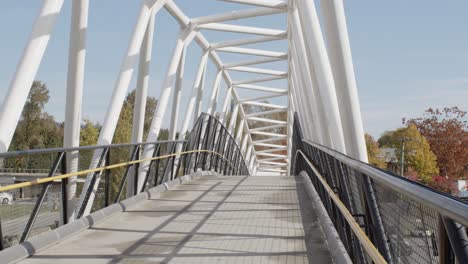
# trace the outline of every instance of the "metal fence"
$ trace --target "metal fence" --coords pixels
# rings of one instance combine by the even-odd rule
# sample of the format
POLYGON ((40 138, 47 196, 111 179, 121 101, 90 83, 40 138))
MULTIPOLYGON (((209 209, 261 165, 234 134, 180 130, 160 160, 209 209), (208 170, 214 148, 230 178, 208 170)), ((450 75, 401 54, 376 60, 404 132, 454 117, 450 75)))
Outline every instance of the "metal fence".
MULTIPOLYGON (((0 187, 0 202, 2 197, 8 197, 8 201, 0 206, 0 245, 1 249, 20 243, 33 236, 67 223, 67 183, 72 176, 91 176, 91 184, 86 184, 78 177, 77 194, 84 193, 84 202, 74 210, 77 219, 82 217, 95 185, 97 186, 91 212, 98 210, 125 199, 129 195, 138 193, 180 176, 199 170, 212 170, 224 175, 249 175, 248 169, 238 145, 225 127, 214 117, 203 113, 194 125, 193 129, 183 140, 128 144, 117 144, 102 146, 95 146, 17 151, 0 154, 0 159, 9 164, 21 164, 26 157, 28 161, 39 160, 41 156, 54 156, 51 168, 47 171, 48 177, 33 181, 15 182, 0 187), (79 156, 78 173, 66 173, 66 153, 72 153, 79 156), (99 151, 99 161, 95 169, 89 172, 89 167, 95 151, 99 151), (145 159, 140 158, 144 147, 152 147, 152 157, 145 159), (128 180, 130 175, 134 176, 135 184, 131 194, 127 193, 128 180), (140 175, 139 165, 144 162, 149 163, 148 168, 144 174, 140 175), (141 189, 137 189, 139 179, 143 179, 143 185, 141 189)), ((22 171, 18 168, 12 171, 22 171)))
POLYGON ((466 227, 468 226, 468 204, 448 194, 440 192, 400 176, 374 167, 370 165, 350 158, 324 146, 305 140, 302 136, 300 124, 296 116, 294 123, 293 151, 296 155, 296 161, 291 170, 296 175, 303 171, 308 174, 339 234, 350 256, 355 263, 372 263, 371 258, 335 203, 331 198, 326 186, 330 187, 361 227, 369 239, 388 263, 468 263, 468 243, 466 227), (321 177, 326 180, 320 182, 321 177))

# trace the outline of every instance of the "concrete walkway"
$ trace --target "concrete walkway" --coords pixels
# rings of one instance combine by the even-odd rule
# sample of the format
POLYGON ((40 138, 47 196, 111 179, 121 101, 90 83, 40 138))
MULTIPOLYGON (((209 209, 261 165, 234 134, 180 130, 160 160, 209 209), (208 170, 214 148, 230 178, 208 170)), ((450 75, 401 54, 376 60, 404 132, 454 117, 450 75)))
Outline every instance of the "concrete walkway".
POLYGON ((20 263, 256 263, 332 263, 331 259, 309 199, 299 179, 294 177, 220 177, 208 176, 198 180, 187 182, 161 194, 159 198, 144 201, 124 212, 113 216, 91 228, 36 254, 20 263))

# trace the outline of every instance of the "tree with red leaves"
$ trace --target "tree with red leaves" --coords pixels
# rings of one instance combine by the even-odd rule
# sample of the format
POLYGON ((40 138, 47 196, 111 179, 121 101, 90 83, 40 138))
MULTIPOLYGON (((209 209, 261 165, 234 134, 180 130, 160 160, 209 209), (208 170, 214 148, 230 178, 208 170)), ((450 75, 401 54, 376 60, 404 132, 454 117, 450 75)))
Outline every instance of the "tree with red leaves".
MULTIPOLYGON (((428 141, 433 152, 437 158, 437 163, 440 170, 440 175, 446 179, 453 183, 456 179, 466 179, 468 176, 468 124, 466 120, 466 116, 467 112, 462 110, 457 107, 447 107, 440 110, 431 108, 427 109, 422 117, 407 119, 403 119, 403 124, 407 125, 414 124, 420 132, 428 141)), ((433 183, 444 185, 439 178, 436 182, 436 176, 433 183)))

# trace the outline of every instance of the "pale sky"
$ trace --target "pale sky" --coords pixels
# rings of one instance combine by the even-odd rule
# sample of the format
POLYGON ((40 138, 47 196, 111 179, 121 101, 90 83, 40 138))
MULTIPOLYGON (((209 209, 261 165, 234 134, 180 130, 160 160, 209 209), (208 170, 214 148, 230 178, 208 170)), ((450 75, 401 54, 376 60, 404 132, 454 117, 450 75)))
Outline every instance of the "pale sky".
MULTIPOLYGON (((377 137, 386 130, 393 129, 401 125, 401 118, 418 116, 428 107, 458 106, 468 111, 468 22, 468 1, 412 0, 368 1, 344 1, 346 11, 365 130, 377 137)), ((138 12, 140 0, 91 0, 88 34, 83 117, 98 121, 103 119, 116 78, 138 12)), ((2 40, 0 46, 0 97, 2 101, 14 72, 42 1, 5 0, 0 11, 0 34, 2 40)), ((46 82, 51 92, 51 98, 47 108, 59 121, 63 120, 66 84, 68 37, 71 5, 70 0, 66 0, 36 79, 46 82)), ((150 95, 157 97, 160 93, 161 85, 178 29, 178 24, 165 10, 157 15, 150 85, 150 95)), ((210 0, 176 0, 183 11, 191 17, 242 9, 249 7, 210 0)), ((188 51, 184 91, 188 94, 193 81, 193 73, 197 67, 201 50, 193 43, 188 51)), ((259 27, 284 29, 284 14, 268 17, 232 22, 239 24, 248 23, 259 27)), ((208 40, 215 42, 227 37, 232 39, 240 35, 203 31, 208 40)), ((284 51, 286 46, 284 41, 269 43, 268 48, 274 51, 284 51)), ((207 87, 211 87, 215 73, 214 66, 208 65, 207 87)), ((266 66, 273 69, 286 69, 284 62, 266 66)), ((224 62, 234 61, 234 55, 220 54, 224 62)), ((249 78, 244 74, 232 74, 235 80, 249 78)), ((275 82, 275 86, 284 86, 285 82, 275 82)), ((205 94, 205 102, 210 94, 205 94)), ((247 93, 240 95, 247 97, 247 93)))

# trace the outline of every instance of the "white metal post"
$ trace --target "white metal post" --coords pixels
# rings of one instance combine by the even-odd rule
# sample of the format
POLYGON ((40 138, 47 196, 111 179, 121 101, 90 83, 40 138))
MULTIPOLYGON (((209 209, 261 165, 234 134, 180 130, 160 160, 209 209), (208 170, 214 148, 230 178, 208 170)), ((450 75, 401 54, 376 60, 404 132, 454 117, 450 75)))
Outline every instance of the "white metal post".
MULTIPOLYGON (((162 123, 174 82, 178 66, 185 45, 188 46, 193 39, 196 33, 189 28, 186 28, 181 30, 176 42, 171 60, 168 67, 167 72, 159 98, 157 106, 154 112, 152 121, 146 141, 151 142, 157 141, 162 125, 162 123)), ((142 159, 150 158, 154 150, 155 146, 151 145, 146 145, 142 154, 142 159)), ((140 164, 139 171, 139 175, 145 175, 149 167, 150 162, 144 162, 140 164)), ((141 189, 144 179, 140 177, 138 183, 138 188, 141 189)), ((180 133, 184 133, 182 129, 180 133)))
POLYGON ((234 89, 231 85, 227 90, 224 100, 221 113, 220 114, 219 121, 224 125, 226 125, 226 115, 228 111, 229 105, 231 101, 233 90, 234 89))
MULTIPOLYGON (((166 1, 164 0, 159 0, 155 2, 143 1, 140 10, 125 56, 123 60, 110 102, 105 117, 98 140, 97 145, 106 145, 111 143, 116 128, 120 113, 135 67, 148 23, 153 12, 157 13, 166 1)), ((100 180, 99 176, 94 184, 93 189, 87 203, 83 214, 84 216, 89 214, 93 203, 96 190, 100 180)), ((81 194, 78 209, 82 206, 86 195, 86 191, 89 187, 93 177, 93 173, 88 174, 81 194)), ((103 150, 96 150, 91 161, 90 168, 95 168, 98 164, 102 151, 103 150)))
MULTIPOLYGON (((66 103, 64 129, 64 142, 63 144, 65 148, 74 147, 79 147, 80 142, 81 115, 85 65, 86 49, 86 36, 88 21, 88 14, 89 0, 78 0, 72 2, 72 14, 70 30, 68 69, 66 103)), ((76 183, 77 177, 69 177, 67 185, 67 216, 68 222, 73 221, 75 217, 74 212, 75 208, 76 190, 76 183)), ((78 169, 79 155, 78 151, 66 152, 66 173, 76 172, 78 169)))
MULTIPOLYGON (((135 102, 133 114, 132 135, 132 143, 142 142, 143 140, 144 126, 149 80, 150 67, 152 52, 154 28, 155 26, 155 13, 153 12, 147 26, 144 38, 141 47, 141 52, 139 62, 137 85, 135 93, 135 102)), ((134 181, 135 171, 131 170, 127 178, 127 197, 132 196, 134 191, 134 181)))
POLYGON ((322 13, 325 23, 325 35, 326 35, 331 64, 333 69, 333 73, 340 110, 342 125, 345 131, 344 136, 348 155, 356 159, 366 162, 368 161, 367 152, 365 143, 363 126, 359 103, 356 81, 352 59, 344 8, 342 0, 321 0, 322 13))
MULTIPOLYGON (((194 109, 198 102, 196 101, 199 94, 199 90, 201 87, 204 69, 208 59, 209 54, 210 53, 205 51, 202 55, 200 61, 199 67, 198 67, 196 75, 191 93, 189 101, 187 107, 182 126, 180 133, 185 134, 189 128, 189 124, 191 119, 194 115, 194 109)), ((194 122, 196 121, 195 119, 194 122)))
POLYGON ((243 132, 245 122, 248 122, 244 120, 240 120, 240 121, 237 131, 236 136, 235 138, 237 143, 240 144, 241 137, 243 132))
POLYGON ((202 106, 204 91, 205 81, 206 77, 207 61, 203 64, 201 79, 199 85, 196 101, 194 114, 193 117, 193 121, 192 123, 193 125, 201 114, 202 110, 202 106))
POLYGON ((217 74, 212 88, 209 102, 208 107, 206 112, 211 115, 213 115, 216 109, 217 101, 219 94, 219 89, 221 78, 222 78, 223 70, 219 70, 217 74))
POLYGON ((233 134, 237 119, 238 112, 239 110, 240 104, 235 104, 234 108, 231 114, 228 130, 231 135, 233 134))
POLYGON ((27 44, 23 52, 22 57, 16 69, 16 71, 0 109, 0 153, 7 151, 11 142, 13 136, 23 108, 28 96, 31 87, 48 44, 50 36, 62 6, 64 0, 44 0, 41 8, 35 22, 27 44))
MULTIPOLYGON (((317 78, 320 97, 326 110, 330 131, 333 138, 333 145, 336 150, 346 155, 346 150, 344 142, 343 131, 341 124, 341 119, 336 94, 334 81, 332 72, 320 26, 319 20, 316 12, 314 3, 312 1, 304 0, 299 0, 297 8, 292 11, 293 17, 294 19, 300 15, 302 27, 302 34, 297 34, 292 37, 304 36, 307 44, 307 56, 309 67, 314 69, 317 78)), ((299 20, 295 19, 294 24, 299 20)))
POLYGON ((175 140, 176 138, 178 118, 180 101, 182 92, 182 86, 185 67, 185 62, 187 46, 185 45, 182 51, 182 52, 176 75, 177 75, 176 79, 175 88, 173 99, 172 109, 169 132, 169 139, 171 140, 175 140))

